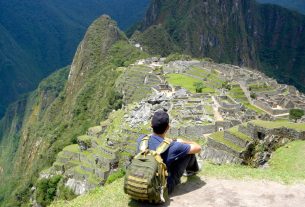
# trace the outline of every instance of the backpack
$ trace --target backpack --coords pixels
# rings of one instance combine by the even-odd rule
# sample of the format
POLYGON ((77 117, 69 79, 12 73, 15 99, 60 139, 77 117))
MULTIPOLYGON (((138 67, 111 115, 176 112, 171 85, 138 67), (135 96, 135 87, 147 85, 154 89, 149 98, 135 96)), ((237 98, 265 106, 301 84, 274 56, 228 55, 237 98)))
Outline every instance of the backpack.
POLYGON ((139 148, 140 152, 136 155, 127 169, 126 172, 124 184, 124 192, 132 198, 136 200, 144 201, 148 201, 151 203, 164 203, 168 195, 167 186, 167 176, 168 178, 167 168, 162 159, 161 154, 165 152, 170 146, 170 141, 166 139, 161 143, 155 151, 148 149, 148 145, 149 137, 145 136, 142 140, 139 148))

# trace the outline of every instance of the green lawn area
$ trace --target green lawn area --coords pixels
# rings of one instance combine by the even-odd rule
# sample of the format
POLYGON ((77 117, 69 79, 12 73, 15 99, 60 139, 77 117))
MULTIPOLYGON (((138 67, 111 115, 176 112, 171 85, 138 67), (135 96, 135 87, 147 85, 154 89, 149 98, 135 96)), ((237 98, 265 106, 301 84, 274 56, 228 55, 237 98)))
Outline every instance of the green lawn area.
MULTIPOLYGON (((200 78, 196 78, 181 74, 168 74, 167 76, 167 80, 169 83, 170 84, 174 86, 180 86, 183 88, 184 88, 193 93, 196 93, 194 83, 199 82, 203 82, 200 78)), ((205 86, 202 91, 204 93, 214 93, 215 91, 214 89, 209 87, 205 86)))
MULTIPOLYGON (((286 184, 301 183, 305 183, 305 163, 304 159, 305 155, 305 141, 294 141, 283 147, 278 149, 273 155, 270 161, 270 167, 266 169, 254 169, 246 166, 234 165, 214 165, 206 162, 203 166, 203 169, 199 175, 202 176, 213 177, 225 179, 240 179, 242 180, 249 179, 270 180, 286 184)), ((115 203, 115 207, 140 206, 139 204, 130 200, 128 196, 123 193, 123 179, 121 178, 108 185, 94 190, 89 193, 79 197, 71 201, 58 201, 50 206, 53 207, 89 207, 93 206, 98 207, 111 206, 115 203)))
POLYGON ((294 129, 301 132, 301 131, 305 131, 305 123, 295 123, 287 121, 282 121, 272 122, 260 120, 253 120, 255 121, 251 121, 251 123, 256 124, 254 125, 265 127, 270 129, 275 128, 286 127, 292 129, 294 129))
POLYGON ((259 114, 261 114, 265 113, 264 111, 260 109, 255 106, 250 104, 242 89, 241 89, 239 85, 234 85, 230 91, 228 95, 237 101, 241 103, 247 108, 256 112, 259 114))
POLYGON ((247 166, 235 165, 214 165, 209 163, 205 163, 204 169, 201 173, 202 176, 208 176, 220 178, 235 179, 259 179, 270 180, 274 181, 288 184, 297 183, 305 183, 305 159, 304 161, 305 153, 305 141, 295 141, 290 143, 285 146, 278 149, 273 155, 270 161, 269 160, 270 167, 266 169, 258 168, 252 168, 247 166))
POLYGON ((222 143, 228 147, 232 149, 237 152, 241 152, 245 149, 241 147, 226 139, 224 139, 224 132, 222 131, 218 132, 217 132, 210 135, 210 139, 211 138, 216 141, 222 143))
POLYGON ((238 126, 237 126, 235 127, 234 127, 228 130, 230 133, 237 137, 241 138, 242 140, 249 141, 253 141, 250 137, 240 132, 239 133, 238 126))

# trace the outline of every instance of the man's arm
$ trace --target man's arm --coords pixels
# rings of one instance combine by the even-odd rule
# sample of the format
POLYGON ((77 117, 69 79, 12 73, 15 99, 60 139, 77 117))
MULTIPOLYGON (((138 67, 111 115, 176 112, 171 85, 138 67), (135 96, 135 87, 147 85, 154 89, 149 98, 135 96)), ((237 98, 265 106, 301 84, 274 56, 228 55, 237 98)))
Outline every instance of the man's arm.
POLYGON ((190 141, 186 141, 181 139, 177 139, 177 142, 184 143, 184 144, 188 144, 190 145, 190 149, 188 153, 189 154, 195 154, 200 153, 202 149, 200 145, 198 143, 190 141))

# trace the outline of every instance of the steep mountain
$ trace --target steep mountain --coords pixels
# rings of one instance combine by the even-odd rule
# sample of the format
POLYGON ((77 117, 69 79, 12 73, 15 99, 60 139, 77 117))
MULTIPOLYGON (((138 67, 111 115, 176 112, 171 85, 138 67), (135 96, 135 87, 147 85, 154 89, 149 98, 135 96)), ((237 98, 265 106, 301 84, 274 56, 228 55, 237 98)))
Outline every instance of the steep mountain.
POLYGON ((0 124, 1 149, 0 154, 0 205, 11 206, 17 206, 29 202, 30 191, 40 171, 54 162, 56 154, 67 145, 76 142, 76 136, 85 132, 89 126, 94 125, 106 118, 110 111, 122 107, 122 97, 113 84, 121 72, 116 67, 128 65, 145 54, 128 43, 126 36, 119 30, 115 22, 107 16, 103 16, 94 22, 89 28, 78 48, 71 67, 60 70, 41 82, 37 90, 25 96, 10 106, 0 124))
POLYGON ((90 23, 99 16, 105 13, 111 15, 114 19, 118 21, 121 28, 125 29, 138 21, 143 16, 149 0, 115 0, 111 1, 107 0, 70 0, 64 1, 54 0, 50 1, 46 0, 39 1, 35 0, 14 0, 8 1, 4 0, 0 0, 0 84, 0 117, 2 117, 4 110, 9 103, 17 98, 18 95, 32 90, 37 87, 37 85, 41 79, 57 69, 70 64, 77 45, 83 36, 90 23))
POLYGON ((206 1, 192 0, 188 1, 170 0, 161 1, 159 0, 154 0, 151 5, 139 29, 142 33, 136 32, 133 36, 134 41, 141 43, 142 47, 153 54, 168 55, 172 50, 200 57, 210 57, 216 61, 254 67, 262 70, 268 74, 276 77, 279 81, 292 84, 296 86, 300 89, 305 90, 305 78, 299 74, 304 74, 305 70, 305 48, 303 43, 305 39, 305 16, 280 7, 272 5, 258 4, 253 0, 247 1, 243 0, 217 1, 206 1))
POLYGON ((274 4, 297 11, 303 14, 305 14, 305 1, 301 0, 257 0, 258 2, 263 3, 274 4))

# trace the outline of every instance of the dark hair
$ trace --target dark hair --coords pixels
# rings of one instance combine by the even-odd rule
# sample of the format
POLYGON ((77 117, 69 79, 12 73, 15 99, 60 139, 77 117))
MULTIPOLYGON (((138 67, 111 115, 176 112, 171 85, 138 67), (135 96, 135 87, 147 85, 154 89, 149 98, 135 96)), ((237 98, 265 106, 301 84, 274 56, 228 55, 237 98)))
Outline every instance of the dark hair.
POLYGON ((160 110, 156 111, 152 119, 151 126, 152 124, 153 131, 154 133, 159 134, 163 134, 166 130, 169 125, 169 117, 168 113, 163 110, 160 110))

